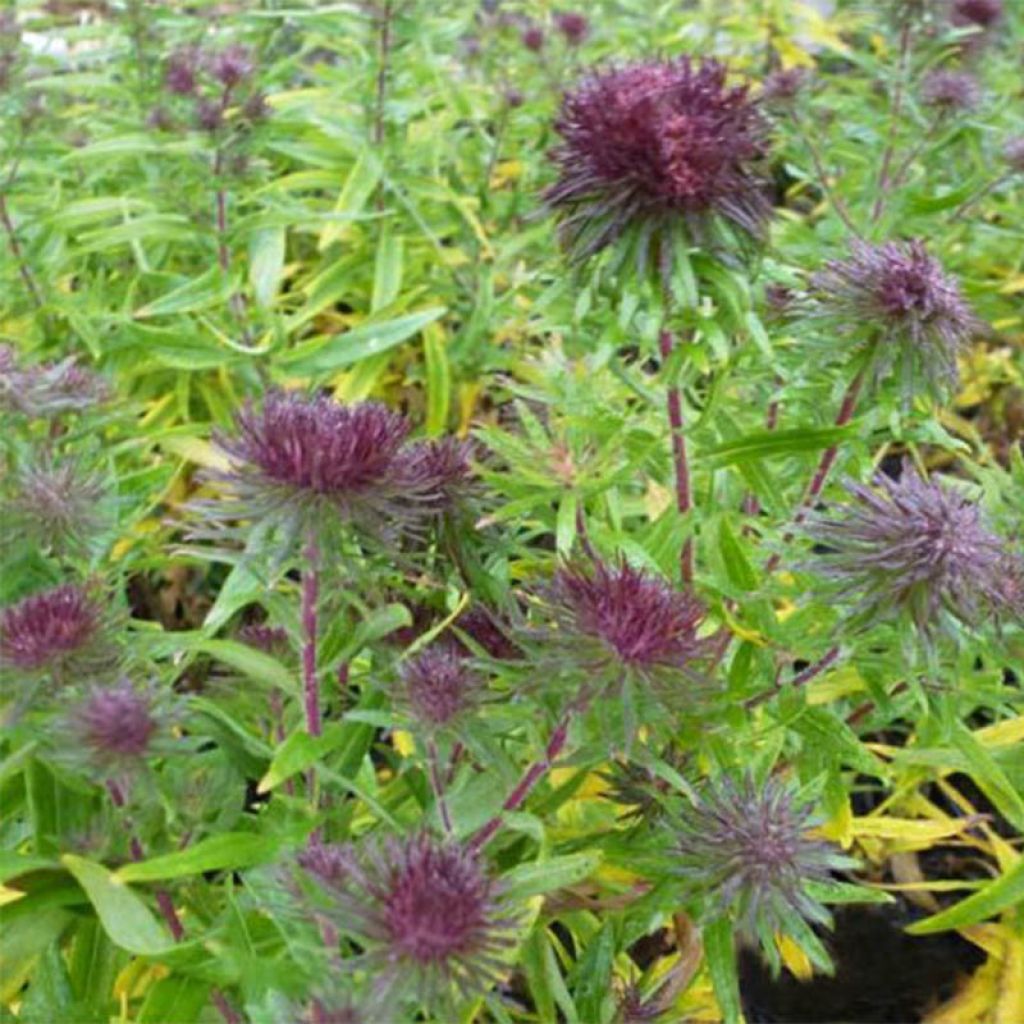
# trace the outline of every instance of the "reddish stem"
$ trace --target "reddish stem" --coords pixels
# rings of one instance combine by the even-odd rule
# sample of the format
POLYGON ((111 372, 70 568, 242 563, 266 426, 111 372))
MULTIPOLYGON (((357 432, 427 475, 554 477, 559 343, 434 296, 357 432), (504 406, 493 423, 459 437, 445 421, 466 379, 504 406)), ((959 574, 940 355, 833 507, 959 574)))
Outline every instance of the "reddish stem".
MULTIPOLYGON (((689 471, 685 439, 680 388, 669 386, 667 394, 668 417, 672 438, 672 447, 675 466, 677 510, 683 515, 687 514, 692 506, 689 471)), ((682 580, 687 583, 692 582, 694 573, 692 538, 687 538, 683 545, 680 562, 682 580)), ((673 349, 673 337, 670 331, 664 330, 659 335, 659 345, 663 360, 668 360, 673 349)))
MULTIPOLYGON (((798 688, 807 684, 831 666, 837 659, 841 650, 836 644, 822 658, 796 675, 790 682, 790 688, 798 688)), ((775 689, 767 691, 749 700, 744 704, 747 710, 753 709, 771 698, 779 688, 777 678, 775 689)))
POLYGON ((532 764, 502 806, 502 813, 492 818, 470 839, 468 846, 471 851, 479 851, 486 845, 502 825, 503 813, 515 811, 522 805, 533 788, 549 769, 564 747, 567 738, 570 714, 567 713, 554 731, 547 745, 542 759, 532 764))
POLYGON ((427 750, 431 783, 434 791, 435 799, 445 833, 450 836, 454 831, 444 794, 444 787, 441 777, 438 752, 435 741, 431 738, 427 743, 427 750))
MULTIPOLYGON (((838 445, 832 445, 823 453, 808 489, 795 514, 792 527, 783 535, 782 542, 785 546, 795 536, 795 528, 802 523, 822 491, 838 454, 838 445)), ((867 363, 863 368, 856 374, 847 389, 835 421, 835 427, 845 426, 852 419, 867 370, 867 363)), ((765 567, 768 572, 773 571, 781 561, 781 552, 777 552, 768 559, 765 567)))
POLYGON ((317 675, 317 607, 319 588, 318 553, 315 535, 310 531, 304 551, 305 564, 302 575, 302 593, 301 614, 304 637, 302 657, 305 709, 307 729, 311 736, 320 736, 322 732, 317 675))
POLYGON ((10 217, 4 193, 0 192, 0 219, 8 238, 8 243, 21 277, 37 308, 42 308, 44 303, 37 283, 25 259, 24 254, 17 236, 15 227, 10 217))

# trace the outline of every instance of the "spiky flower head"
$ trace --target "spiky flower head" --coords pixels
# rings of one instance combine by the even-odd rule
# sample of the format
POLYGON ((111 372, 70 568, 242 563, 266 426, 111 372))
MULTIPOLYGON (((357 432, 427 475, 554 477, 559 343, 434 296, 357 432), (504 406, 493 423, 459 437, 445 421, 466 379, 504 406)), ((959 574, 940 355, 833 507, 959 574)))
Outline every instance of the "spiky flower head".
POLYGON ((1013 171, 1020 173, 1024 173, 1024 136, 1020 136, 1011 138, 1004 143, 1003 150, 1003 158, 1013 171))
POLYGON ((8 539, 34 544, 44 549, 59 553, 80 549, 102 526, 99 504, 105 490, 101 478, 79 462, 69 461, 56 462, 50 457, 45 455, 19 466, 12 475, 10 496, 0 503, 0 530, 8 539))
POLYGON ((1004 5, 1002 0, 952 0, 951 18, 954 25, 959 26, 971 26, 986 30, 993 28, 1002 18, 1004 13, 1004 5))
POLYGON ((83 743, 96 760, 106 762, 121 762, 143 759, 150 752, 152 743, 159 726, 154 702, 150 694, 133 686, 126 678, 106 687, 94 687, 78 710, 80 733, 83 743))
POLYGON ((871 245, 856 239, 850 243, 851 255, 846 259, 830 261, 812 277, 813 312, 834 321, 841 332, 866 331, 868 339, 878 342, 874 364, 876 379, 897 368, 906 398, 918 392, 921 379, 939 397, 955 387, 958 379, 957 356, 966 347, 978 323, 959 290, 958 284, 927 251, 922 240, 871 245))
MULTIPOLYGON (((646 260, 656 237, 679 225, 696 241, 709 242, 714 224, 726 223, 743 237, 760 236, 771 209, 756 167, 766 153, 766 124, 744 86, 728 87, 725 66, 711 59, 697 62, 686 58, 638 63, 593 73, 565 95, 555 127, 562 140, 553 153, 560 179, 545 193, 546 202, 561 217, 560 232, 564 245, 579 260, 617 242, 626 232, 634 232, 646 260)), ((660 240, 659 265, 672 264, 669 237, 660 240)))
POLYGON ((210 72, 225 88, 231 88, 238 84, 251 75, 254 69, 254 64, 251 52, 246 46, 239 44, 233 44, 212 55, 209 59, 210 72))
POLYGON ((331 884, 324 894, 333 910, 333 921, 342 933, 350 934, 365 952, 347 965, 371 972, 382 990, 413 993, 420 1002, 435 1009, 455 996, 464 999, 485 992, 497 979, 503 967, 499 956, 514 943, 511 934, 516 924, 497 884, 489 877, 477 854, 463 845, 419 834, 401 839, 390 838, 379 844, 369 840, 349 849, 344 876, 331 884))
POLYGON ((771 961, 778 962, 774 939, 775 933, 792 933, 796 919, 827 925, 832 920, 826 909, 806 891, 806 882, 826 880, 832 871, 852 867, 855 863, 828 842, 810 837, 807 833, 814 823, 811 805, 798 803, 793 789, 775 778, 759 784, 748 776, 741 781, 726 777, 708 783, 693 802, 683 800, 672 822, 672 864, 690 895, 706 899, 705 909, 712 914, 728 913, 743 936, 758 941, 771 961))
POLYGON ((946 69, 938 69, 926 76, 921 87, 921 99, 924 104, 942 113, 950 114, 972 110, 981 100, 981 87, 976 77, 970 73, 946 69))
POLYGON ((0 612, 0 665, 5 671, 27 675, 48 674, 56 683, 66 682, 72 674, 92 669, 97 665, 102 627, 102 611, 94 595, 76 584, 64 584, 27 597, 0 612))
POLYGON ((344 406, 325 396, 307 397, 291 393, 271 392, 259 409, 250 403, 237 415, 234 435, 215 435, 215 443, 229 457, 231 468, 212 477, 225 487, 227 500, 207 512, 223 517, 250 518, 296 531, 321 528, 328 522, 345 522, 371 535, 394 534, 435 513, 443 505, 447 490, 453 486, 449 461, 439 458, 434 446, 407 443, 409 425, 403 417, 374 401, 344 406))
POLYGON ((1007 544, 985 527, 980 507, 959 491, 936 480, 928 481, 907 465, 897 481, 880 475, 874 489, 849 480, 844 483, 854 501, 808 518, 803 531, 827 550, 816 558, 817 568, 836 590, 841 601, 852 606, 851 624, 862 627, 907 614, 922 636, 928 637, 944 624, 944 612, 964 624, 976 624, 984 612, 1002 607, 998 583, 1008 559, 1007 544))
POLYGON ((412 718, 424 729, 431 731, 448 727, 477 704, 481 691, 480 681, 471 668, 466 658, 454 644, 439 643, 427 648, 404 663, 400 673, 400 700, 407 708, 412 718))
POLYGON ((539 52, 544 48, 545 42, 545 34, 542 27, 534 23, 530 23, 523 30, 521 36, 521 40, 525 48, 530 51, 535 53, 539 52))
POLYGON ((165 61, 164 81, 168 91, 175 95, 186 96, 194 93, 198 84, 198 71, 202 58, 201 52, 196 47, 188 47, 175 50, 165 61))
POLYGON ((109 389, 103 378, 79 365, 73 357, 57 362, 46 362, 24 367, 17 366, 13 351, 9 346, 0 346, 0 411, 20 415, 30 419, 39 419, 71 412, 79 412, 101 404, 109 395, 109 389))
POLYGON ((589 22, 585 15, 577 11, 563 11, 554 13, 554 23, 556 28, 563 36, 569 46, 575 47, 581 45, 589 33, 589 22))
POLYGON ((760 96, 763 101, 780 106, 790 104, 801 92, 805 87, 810 77, 808 69, 800 67, 792 67, 774 71, 767 76, 762 85, 760 96))

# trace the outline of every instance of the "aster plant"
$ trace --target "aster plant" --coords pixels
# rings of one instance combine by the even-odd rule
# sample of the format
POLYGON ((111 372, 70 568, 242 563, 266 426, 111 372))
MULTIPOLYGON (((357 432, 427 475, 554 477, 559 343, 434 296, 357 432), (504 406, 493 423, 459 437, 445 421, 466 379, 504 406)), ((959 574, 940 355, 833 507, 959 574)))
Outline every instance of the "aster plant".
POLYGON ((849 628, 861 628, 907 616, 921 638, 929 641, 939 630, 950 631, 951 621, 974 626, 988 613, 998 613, 1004 606, 1001 584, 1012 558, 1007 543, 987 528, 981 508, 961 491, 938 480, 927 480, 906 465, 897 480, 879 475, 874 489, 849 480, 844 483, 853 501, 807 518, 805 534, 825 548, 812 564, 849 611, 849 628))
POLYGON ((825 970, 829 965, 827 954, 807 924, 830 925, 832 916, 808 890, 808 883, 827 881, 832 873, 855 867, 857 862, 841 853, 833 844, 808 835, 815 822, 811 805, 801 801, 791 786, 773 777, 760 784, 749 776, 738 781, 726 775, 706 784, 693 802, 682 801, 668 825, 669 862, 689 898, 701 904, 706 918, 727 917, 743 938, 757 943, 776 971, 780 965, 776 936, 792 935, 825 970))

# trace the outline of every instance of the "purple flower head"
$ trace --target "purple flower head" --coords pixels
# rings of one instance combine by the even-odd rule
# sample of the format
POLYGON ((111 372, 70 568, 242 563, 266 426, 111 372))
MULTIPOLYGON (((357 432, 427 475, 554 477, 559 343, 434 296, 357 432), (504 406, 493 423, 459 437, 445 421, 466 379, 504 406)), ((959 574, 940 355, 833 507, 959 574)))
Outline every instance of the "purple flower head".
POLYGON ((516 109, 522 106, 525 102, 525 98, 523 94, 520 90, 511 87, 506 89, 503 95, 504 101, 506 105, 509 109, 516 109))
POLYGON ((923 103, 944 113, 956 113, 970 110, 977 106, 981 98, 981 88, 975 76, 966 72, 940 69, 930 73, 923 81, 921 89, 921 98, 923 103))
POLYGON ((825 514, 810 517, 804 527, 806 534, 828 550, 817 558, 816 565, 838 592, 840 599, 852 605, 853 624, 861 627, 907 614, 925 639, 942 625, 941 611, 968 625, 978 622, 984 611, 1002 606, 999 585, 1008 555, 1005 543, 985 527, 979 507, 960 492, 937 481, 926 481, 907 465, 898 481, 881 476, 874 490, 849 480, 845 485, 854 500, 825 514))
POLYGON ((196 102, 195 112, 196 124, 201 130, 211 133, 215 133, 222 127, 224 119, 224 109, 222 103, 218 100, 206 98, 201 98, 196 102))
POLYGON ((232 501, 222 502, 222 510, 213 514, 272 521, 278 524, 321 529, 327 520, 347 522, 377 536, 399 527, 409 527, 437 511, 450 480, 440 480, 436 475, 439 463, 433 448, 407 443, 408 423, 402 416, 375 402, 342 406, 326 396, 309 397, 276 391, 269 394, 260 408, 248 404, 237 416, 234 436, 215 436, 215 442, 230 458, 231 469, 214 477, 225 484, 232 501))
POLYGON ((622 666, 644 669, 665 666, 679 667, 703 654, 704 645, 696 635, 703 616, 703 609, 691 593, 675 590, 663 580, 623 562, 613 566, 598 562, 592 570, 581 566, 564 566, 556 572, 553 590, 564 622, 576 632, 597 639, 622 666))
MULTIPOLYGON (((462 614, 455 623, 457 629, 463 633, 489 657, 498 660, 516 660, 523 658, 523 653, 510 637, 511 631, 508 627, 502 628, 501 619, 494 613, 477 604, 462 614)), ((460 643, 467 655, 472 653, 468 646, 460 643)))
POLYGON ((158 728, 152 696, 136 689, 128 680, 122 680, 114 685, 93 689, 78 711, 79 725, 82 741, 94 758, 100 761, 130 761, 140 759, 150 752, 151 745, 158 728))
POLYGON ((106 380, 91 371, 78 365, 73 357, 59 362, 46 362, 19 368, 15 363, 11 352, 0 365, 0 411, 19 415, 32 419, 46 418, 72 412, 82 412, 102 403, 110 396, 106 380))
POLYGON ((332 843, 325 843, 317 838, 312 838, 303 850, 299 852, 296 858, 299 867, 313 877, 318 885, 332 887, 339 887, 347 881, 351 873, 353 860, 351 847, 332 843))
POLYGON ((100 607, 86 590, 74 584, 65 584, 32 595, 0 612, 0 666, 28 673, 45 671, 60 679, 79 662, 85 661, 92 650, 101 630, 102 621, 100 607))
POLYGON ((349 1003, 330 1003, 314 998, 311 1003, 308 1018, 308 1024, 368 1024, 367 1018, 362 1015, 357 1007, 349 1003))
POLYGON ((806 85, 810 77, 808 70, 799 66, 775 71, 768 75, 762 84, 761 97, 763 101, 783 106, 788 104, 797 97, 806 85))
POLYGON ((447 727, 477 704, 480 691, 480 682, 461 653, 454 645, 437 644, 425 649, 404 664, 401 671, 401 698, 413 718, 424 728, 430 730, 447 727))
POLYGON ((539 25, 533 24, 529 24, 522 32, 521 39, 524 47, 532 52, 540 52, 543 48, 545 44, 545 34, 543 30, 539 25))
POLYGON ((55 553, 77 550, 103 525, 98 509, 105 490, 101 479, 79 463, 68 461, 55 464, 50 457, 44 455, 36 461, 28 462, 13 473, 13 494, 0 507, 0 524, 3 536, 22 542, 28 542, 55 553))
POLYGON ((851 331, 864 327, 879 344, 874 368, 877 376, 887 373, 895 364, 899 369, 905 396, 918 392, 918 381, 923 377, 928 387, 938 396, 955 387, 958 379, 957 356, 967 345, 978 323, 962 296, 956 282, 927 251, 923 241, 891 242, 875 246, 856 240, 852 242, 850 258, 831 261, 811 277, 815 312, 837 321, 840 330, 851 331))
POLYGON ((169 92, 176 95, 186 96, 194 93, 198 84, 197 75, 201 57, 199 51, 194 48, 183 48, 173 52, 166 61, 164 81, 169 92))
POLYGON ((335 922, 342 931, 351 933, 365 951, 359 965, 372 972, 385 989, 404 987, 411 980, 423 1002, 433 1007, 450 1002, 453 993, 464 999, 484 992, 496 981, 503 967, 498 957, 513 943, 510 933, 517 922, 476 854, 461 844, 437 840, 425 834, 373 844, 366 842, 353 851, 350 875, 327 895, 333 902, 335 922))
POLYGON ((266 95, 261 91, 255 91, 248 97, 243 105, 242 110, 243 116, 248 120, 252 122, 257 122, 265 120, 270 115, 270 108, 267 102, 266 95))
POLYGON ((173 116, 165 106, 157 105, 151 109, 146 118, 146 126, 151 129, 157 131, 171 131, 175 126, 175 122, 173 116))
POLYGON ((615 243, 625 232, 636 229, 645 237, 666 224, 680 222, 697 241, 706 239, 714 222, 726 222, 743 236, 760 237, 771 208, 756 168, 766 153, 766 123, 745 88, 726 85, 726 67, 712 59, 696 62, 687 57, 673 60, 632 64, 591 74, 565 96, 555 127, 562 141, 553 154, 560 178, 544 195, 549 206, 561 216, 561 240, 579 260, 615 243))
POLYGON ((239 639, 248 646, 268 654, 279 654, 289 651, 289 640, 287 630, 282 627, 277 627, 264 624, 248 624, 239 629, 239 639))
POLYGON ((250 76, 255 68, 250 50, 243 45, 234 44, 211 56, 209 62, 210 72, 219 82, 227 88, 231 88, 250 76))
POLYGON ((992 29, 1002 18, 1004 13, 1004 6, 1002 0, 953 0, 952 5, 951 17, 954 25, 962 27, 977 27, 984 30, 992 29))
POLYGON ((1013 171, 1020 173, 1024 173, 1024 136, 1018 136, 1010 139, 1006 141, 1003 147, 1003 158, 1013 171))
POLYGON ((787 923, 797 916, 819 924, 831 923, 827 910, 804 890, 806 882, 826 880, 833 869, 850 868, 855 864, 827 842, 810 838, 806 833, 813 823, 810 806, 797 804, 793 790, 774 778, 760 785, 747 777, 741 782, 726 778, 707 784, 695 802, 684 801, 672 822, 672 864, 691 896, 704 896, 714 911, 729 913, 744 936, 761 941, 764 952, 777 963, 774 934, 787 932, 787 923))
POLYGON ((577 11, 565 11, 555 13, 554 18, 555 27, 563 36, 569 46, 575 47, 581 45, 588 35, 590 29, 589 22, 585 15, 577 11))
POLYGON ((446 437, 438 440, 433 439, 409 445, 409 453, 418 465, 417 475, 429 484, 430 492, 427 502, 438 512, 451 511, 470 494, 472 483, 471 444, 453 437, 446 437))

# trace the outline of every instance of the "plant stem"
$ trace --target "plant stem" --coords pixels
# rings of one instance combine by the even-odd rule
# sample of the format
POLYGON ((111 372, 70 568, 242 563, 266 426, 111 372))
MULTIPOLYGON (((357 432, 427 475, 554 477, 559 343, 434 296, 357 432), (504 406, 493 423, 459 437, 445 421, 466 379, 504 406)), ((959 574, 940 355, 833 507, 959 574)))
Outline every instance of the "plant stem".
POLYGON ((10 217, 5 194, 0 191, 0 220, 8 239, 9 247, 23 281, 37 309, 41 309, 44 305, 40 289, 26 261, 13 223, 10 217))
POLYGON ((966 212, 1012 177, 1012 172, 1007 172, 993 179, 982 188, 977 191, 954 210, 950 218, 951 223, 962 219, 966 212))
MULTIPOLYGON (((168 891, 158 887, 154 892, 158 907, 176 943, 183 941, 186 933, 168 891)), ((242 1024, 241 1019, 221 992, 214 988, 211 992, 211 998, 226 1024, 242 1024)), ((123 812, 125 806, 125 795, 118 782, 113 779, 108 779, 106 784, 108 792, 115 807, 123 812)), ((144 849, 134 832, 129 832, 129 845, 133 861, 139 862, 145 859, 144 849)), ((130 829, 130 823, 125 815, 125 824, 130 829)))
MULTIPOLYGON (((831 666, 837 659, 840 653, 840 647, 836 644, 825 655, 816 662, 796 675, 789 684, 790 688, 798 688, 807 684, 831 666)), ((769 700, 779 689, 777 682, 775 688, 746 701, 744 705, 745 709, 750 710, 769 700)))
POLYGON ((891 183, 890 172, 895 152, 895 145, 899 127, 910 50, 911 26, 908 18, 901 29, 897 79, 893 96, 887 144, 883 155, 876 192, 876 196, 871 215, 872 224, 878 221, 883 211, 891 183))
MULTIPOLYGON (((681 515, 686 515, 692 507, 690 479, 686 446, 680 388, 670 385, 667 394, 667 406, 675 467, 677 508, 681 515)), ((692 582, 694 570, 693 561, 693 539, 688 537, 683 546, 680 559, 681 577, 686 584, 692 582)), ((663 361, 667 361, 673 350, 673 336, 669 330, 661 330, 659 338, 659 345, 663 361)))
POLYGON ((552 734, 546 747, 542 758, 532 764, 502 806, 502 812, 491 819, 469 840, 468 847, 471 851, 480 851, 501 827, 504 813, 517 810, 522 805, 533 788, 549 769, 564 747, 567 738, 571 711, 568 711, 552 734))
MULTIPOLYGON (((795 528, 802 523, 823 489, 831 469, 838 455, 838 445, 832 445, 823 453, 811 482, 795 514, 792 526, 783 536, 782 541, 784 545, 790 542, 795 534, 795 528)), ((861 369, 857 372, 847 389, 835 421, 835 427, 845 426, 852 418, 870 361, 870 357, 861 369)), ((781 552, 777 552, 768 559, 765 568, 770 573, 776 568, 781 560, 781 552)))
POLYGON ((846 228, 857 237, 861 237, 861 233, 854 224, 843 202, 830 186, 822 157, 810 134, 804 131, 802 123, 798 115, 794 112, 793 121, 798 136, 810 155, 821 190, 824 195, 846 228))
POLYGON ((319 586, 318 548, 314 532, 310 530, 303 553, 305 563, 302 574, 301 616, 304 639, 302 651, 302 663, 306 721, 309 734, 314 737, 320 736, 322 731, 317 674, 317 609, 319 586))
POLYGON ((445 833, 450 836, 453 832, 453 827, 444 794, 444 787, 441 779, 438 750, 434 740, 427 740, 427 752, 429 763, 429 772, 436 803, 445 833))

